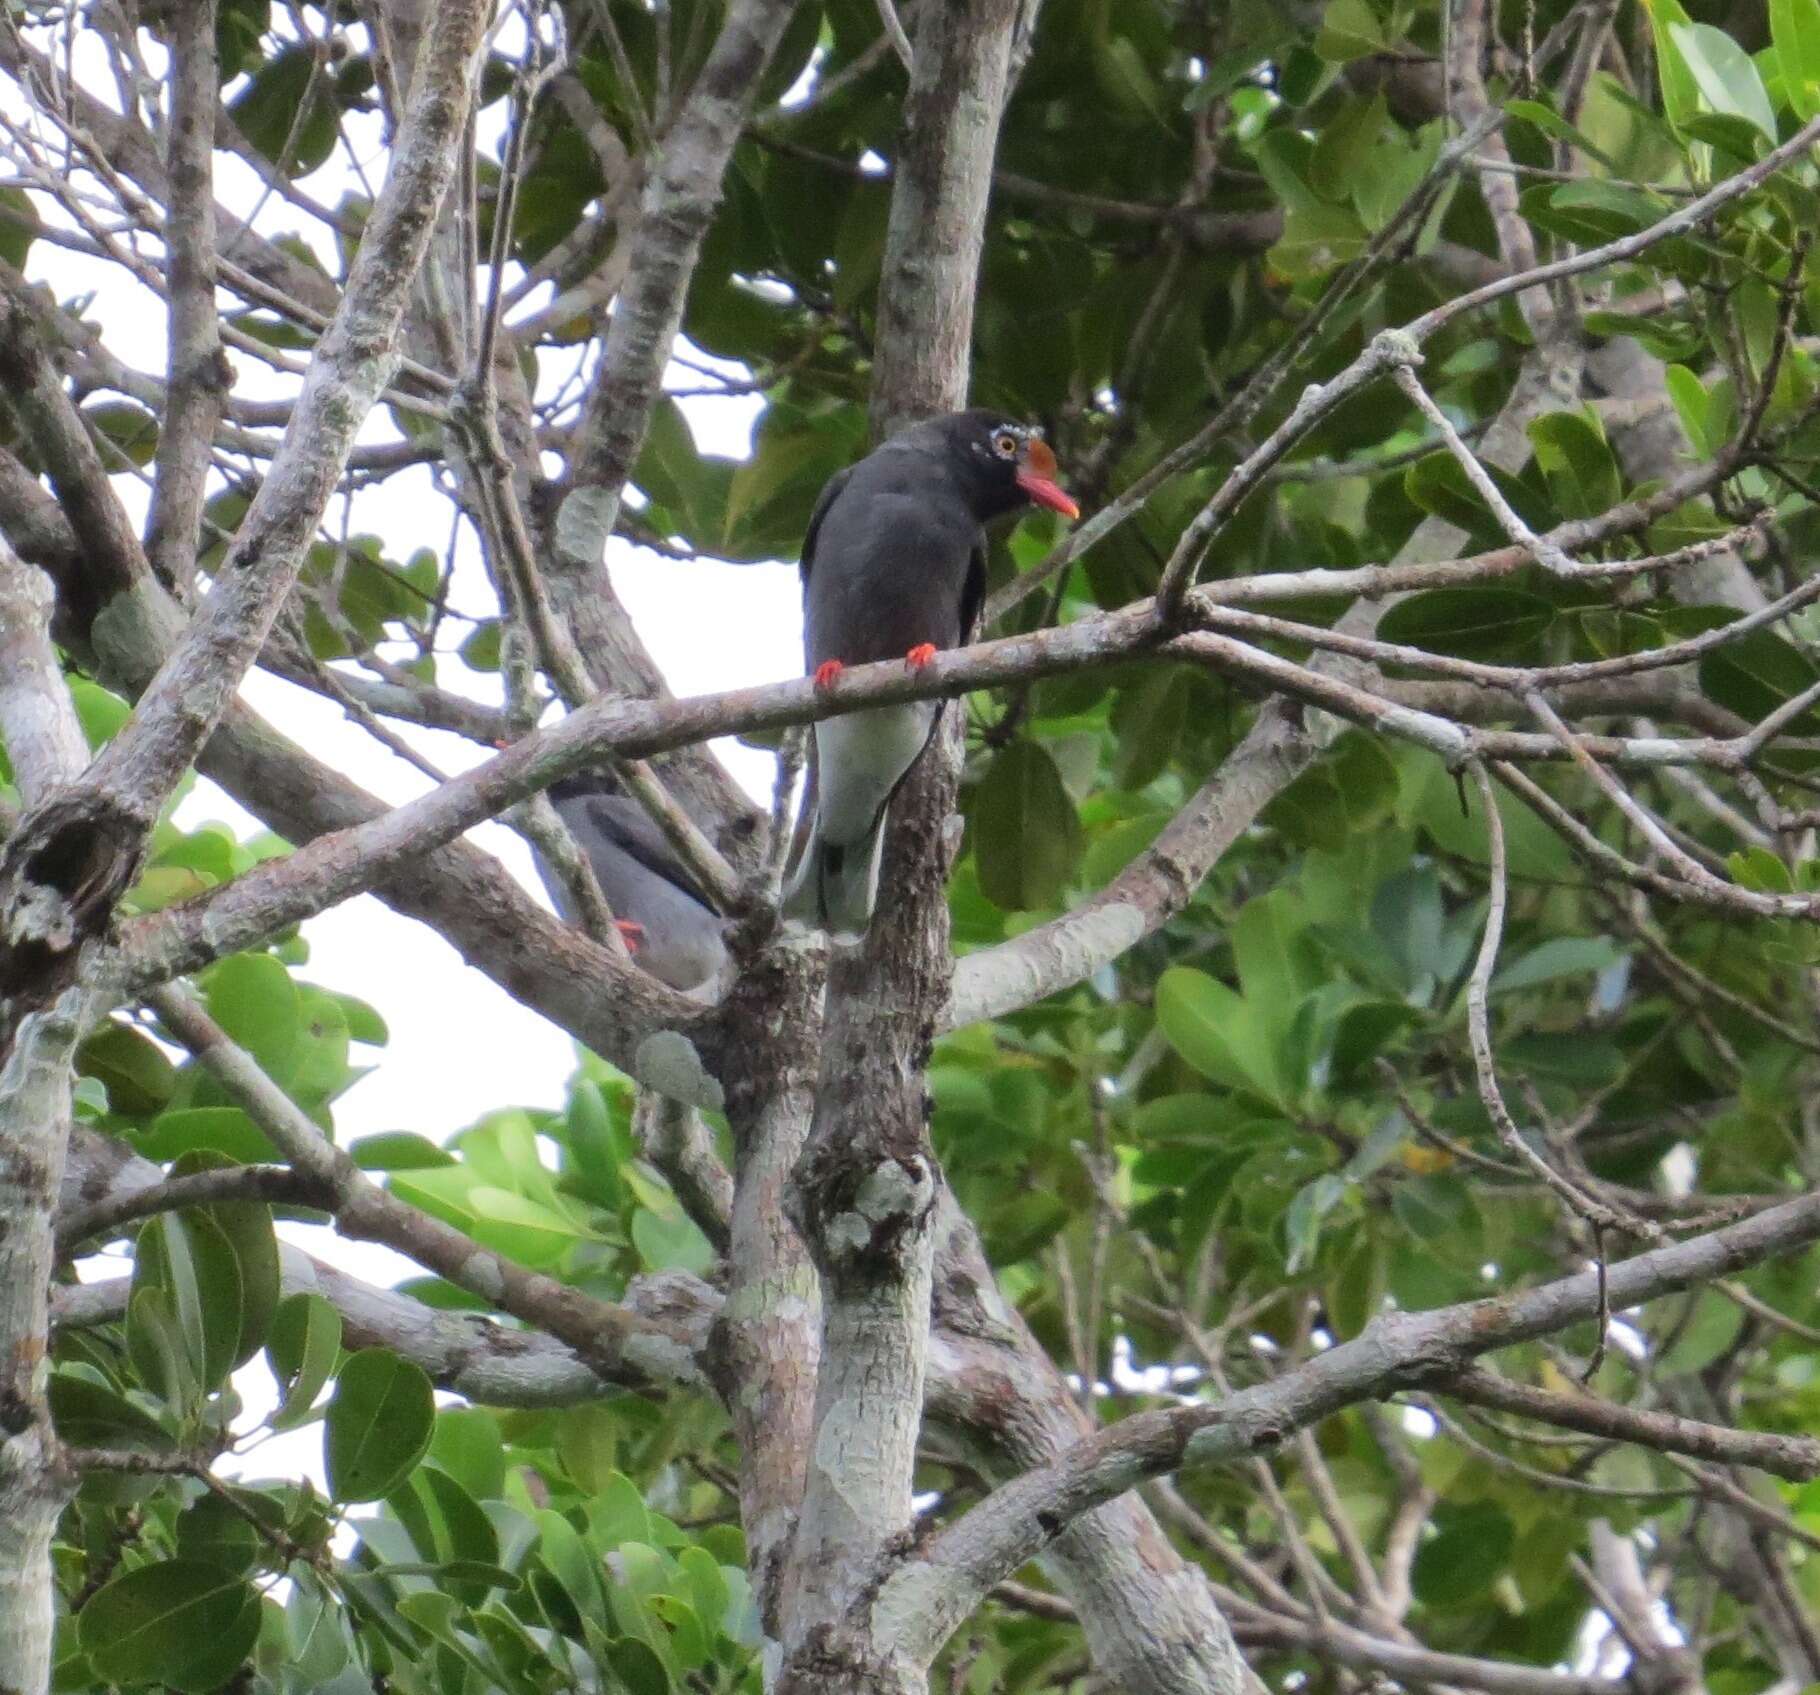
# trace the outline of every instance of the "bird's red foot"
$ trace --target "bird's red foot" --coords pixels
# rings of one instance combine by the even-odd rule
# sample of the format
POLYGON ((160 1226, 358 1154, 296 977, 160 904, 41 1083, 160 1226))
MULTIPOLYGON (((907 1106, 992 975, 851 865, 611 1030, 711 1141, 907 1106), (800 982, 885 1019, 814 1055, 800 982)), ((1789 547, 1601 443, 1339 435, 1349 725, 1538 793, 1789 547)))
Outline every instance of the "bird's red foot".
POLYGON ((931 663, 936 658, 937 650, 934 644, 925 642, 914 647, 905 655, 905 662, 908 668, 914 671, 919 671, 931 663))
POLYGON ((813 674, 813 681, 815 689, 824 691, 830 688, 845 669, 842 661, 830 659, 817 666, 813 674))
POLYGON ((644 942, 645 934, 643 926, 636 921, 625 919, 616 919, 613 924, 625 943, 628 953, 635 955, 644 942))

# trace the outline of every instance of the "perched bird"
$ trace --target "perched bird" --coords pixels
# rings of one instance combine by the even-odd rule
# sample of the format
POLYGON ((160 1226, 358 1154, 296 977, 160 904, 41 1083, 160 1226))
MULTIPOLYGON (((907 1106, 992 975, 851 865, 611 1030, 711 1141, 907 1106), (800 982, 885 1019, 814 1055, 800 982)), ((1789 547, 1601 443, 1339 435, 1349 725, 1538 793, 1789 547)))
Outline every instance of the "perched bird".
MULTIPOLYGON (((675 989, 688 991, 719 978, 728 956, 723 936, 725 920, 674 853, 658 825, 637 800, 623 793, 610 773, 585 773, 554 783, 547 792, 557 812, 586 856, 635 963, 675 989)), ((554 903, 567 920, 575 922, 571 901, 559 878, 539 859, 539 871, 554 903)))
MULTIPOLYGON (((985 591, 985 523, 1033 503, 1075 518, 1079 508, 1056 483, 1056 457, 1038 435, 992 410, 976 408, 931 419, 911 427, 829 481, 812 514, 802 550, 806 662, 818 688, 829 687, 845 666, 899 658, 915 670, 968 639, 985 591)), ((784 914, 849 937, 865 932, 875 906, 884 821, 891 798, 934 731, 941 705, 932 701, 868 709, 816 723, 805 808, 813 823, 784 899, 784 914)))

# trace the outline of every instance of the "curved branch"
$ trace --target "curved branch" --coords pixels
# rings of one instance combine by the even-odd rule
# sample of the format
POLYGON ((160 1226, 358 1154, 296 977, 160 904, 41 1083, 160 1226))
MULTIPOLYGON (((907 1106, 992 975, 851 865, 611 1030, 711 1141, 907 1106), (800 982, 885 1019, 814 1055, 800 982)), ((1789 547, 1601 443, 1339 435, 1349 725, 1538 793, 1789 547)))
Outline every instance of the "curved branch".
MULTIPOLYGON (((1079 1444, 1055 1464, 1005 1485, 926 1545, 919 1558, 885 1579, 876 1606, 903 1606, 910 1596, 923 1598, 909 1610, 924 1633, 918 1651, 927 1658, 997 1582, 1010 1575, 1076 1517, 1146 1480, 1186 1466, 1213 1464, 1271 1451, 1293 1434, 1350 1405, 1453 1376, 1479 1354, 1551 1334, 1595 1316, 1604 1298, 1599 1273, 1590 1271, 1524 1291, 1414 1315, 1398 1313, 1378 1317, 1356 1338, 1269 1382, 1236 1392, 1221 1403, 1139 1414, 1079 1444)), ((1820 1195, 1807 1195, 1701 1237, 1644 1253, 1609 1268, 1609 1305, 1628 1308, 1798 1250, 1820 1239, 1820 1195)))

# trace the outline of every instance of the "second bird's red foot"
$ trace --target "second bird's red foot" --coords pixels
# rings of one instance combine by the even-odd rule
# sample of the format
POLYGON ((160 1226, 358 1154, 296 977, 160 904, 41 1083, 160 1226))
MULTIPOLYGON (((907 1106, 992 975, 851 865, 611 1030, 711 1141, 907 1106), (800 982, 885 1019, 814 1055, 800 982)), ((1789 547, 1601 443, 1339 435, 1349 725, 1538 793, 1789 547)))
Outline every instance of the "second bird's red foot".
POLYGON ((817 666, 813 674, 813 685, 818 690, 828 690, 845 669, 842 661, 830 659, 817 666))
POLYGON ((934 644, 925 642, 914 647, 906 653, 905 660, 907 667, 914 671, 920 671, 934 660, 938 651, 934 644))
POLYGON ((644 940, 644 928, 639 922, 627 919, 615 919, 614 926, 621 936, 629 954, 636 954, 644 940))

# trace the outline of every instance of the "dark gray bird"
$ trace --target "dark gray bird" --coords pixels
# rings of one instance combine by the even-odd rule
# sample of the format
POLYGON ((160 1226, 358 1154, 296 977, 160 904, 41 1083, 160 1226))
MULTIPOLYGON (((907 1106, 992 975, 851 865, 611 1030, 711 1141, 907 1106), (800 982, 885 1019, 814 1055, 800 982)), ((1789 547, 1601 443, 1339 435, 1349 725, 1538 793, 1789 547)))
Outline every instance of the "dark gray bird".
MULTIPOLYGON (((636 964, 672 987, 685 992, 719 977, 728 957, 723 935, 725 920, 674 853, 658 825, 637 800, 623 793, 614 777, 606 773, 585 773, 553 783, 548 792, 556 811, 586 856, 636 964)), ((577 921, 566 889, 539 857, 538 869, 555 905, 569 922, 577 921)))
MULTIPOLYGON (((990 409, 976 408, 917 423, 829 481, 812 513, 802 552, 806 661, 818 687, 829 687, 845 666, 899 658, 915 670, 969 638, 984 595, 986 523, 1034 503, 1076 518, 1079 508, 1057 484, 1055 455, 1034 432, 990 409)), ((922 702, 855 712, 816 724, 805 810, 814 820, 784 900, 784 914, 850 937, 864 932, 874 909, 884 823, 891 798, 934 731, 941 704, 922 702)))

